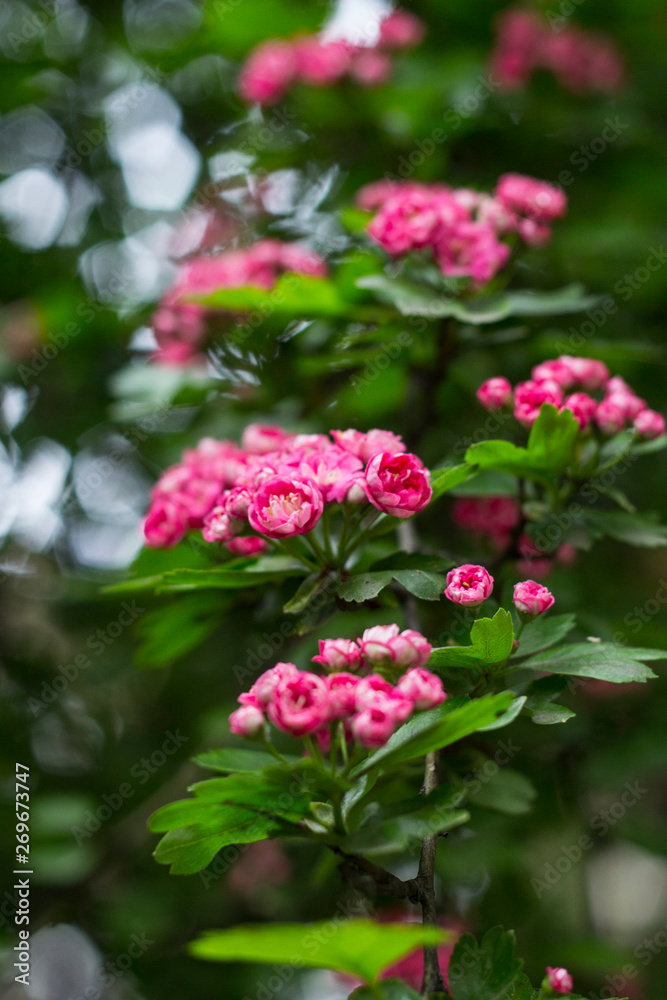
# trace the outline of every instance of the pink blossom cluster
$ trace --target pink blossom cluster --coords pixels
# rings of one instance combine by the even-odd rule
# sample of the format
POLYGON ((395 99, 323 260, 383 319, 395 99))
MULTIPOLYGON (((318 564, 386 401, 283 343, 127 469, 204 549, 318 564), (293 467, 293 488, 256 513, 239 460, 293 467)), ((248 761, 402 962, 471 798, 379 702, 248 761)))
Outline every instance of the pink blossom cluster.
POLYGON ((315 277, 324 277, 328 270, 323 259, 307 247, 271 239, 263 239, 246 248, 233 249, 213 256, 197 256, 180 265, 174 282, 164 295, 152 318, 152 324, 159 347, 158 359, 165 363, 180 365, 188 363, 196 353, 205 333, 206 306, 185 301, 188 296, 209 294, 218 289, 252 286, 268 291, 273 288, 281 274, 288 271, 315 277))
POLYGON ((430 475, 417 456, 406 452, 401 438, 389 431, 374 429, 366 433, 351 429, 324 434, 292 434, 275 425, 250 424, 244 430, 240 447, 231 441, 205 438, 193 449, 185 450, 181 462, 165 470, 151 492, 151 503, 143 528, 149 547, 170 547, 178 543, 189 530, 202 530, 205 541, 224 543, 230 551, 240 556, 260 553, 267 550, 266 538, 278 540, 310 532, 318 522, 327 504, 365 504, 399 518, 407 518, 424 508, 431 499, 430 475))
POLYGON ((504 90, 516 90, 526 85, 536 70, 545 69, 552 72, 562 86, 571 92, 579 94, 594 91, 609 93, 617 90, 623 82, 625 73, 622 60, 614 44, 606 36, 574 26, 550 26, 536 12, 520 7, 512 7, 502 12, 497 22, 497 38, 491 61, 492 72, 504 90))
POLYGON ((323 41, 318 35, 303 35, 287 40, 273 39, 262 43, 250 54, 241 71, 238 83, 239 95, 247 103, 273 104, 282 98, 294 84, 303 83, 315 86, 331 86, 346 76, 365 86, 376 86, 386 81, 392 69, 388 51, 416 46, 422 39, 424 32, 422 22, 408 11, 397 9, 383 18, 379 25, 377 41, 372 45, 356 45, 344 40, 323 41))
POLYGON ((314 736, 322 746, 328 749, 333 726, 341 722, 346 740, 371 748, 383 746, 392 734, 413 712, 434 709, 447 698, 439 678, 424 668, 432 648, 423 636, 413 630, 400 631, 398 624, 368 628, 359 640, 333 639, 320 641, 320 653, 312 659, 330 671, 323 677, 309 671, 300 671, 294 664, 281 662, 261 675, 249 691, 238 696, 240 707, 230 715, 230 729, 235 734, 251 738, 264 732, 267 719, 278 729, 296 738, 314 736), (374 667, 388 671, 405 671, 394 685, 378 672, 362 673, 374 667))
POLYGON ((566 212, 567 200, 562 191, 545 182, 516 174, 507 174, 500 177, 493 195, 464 188, 451 188, 444 185, 409 182, 379 181, 366 186, 358 192, 356 202, 362 209, 377 212, 366 228, 368 233, 390 256, 400 256, 413 251, 430 251, 445 276, 470 278, 477 286, 489 281, 507 264, 511 254, 511 246, 501 238, 516 234, 526 243, 536 246, 545 243, 550 237, 549 224, 566 212))
POLYGON ((603 435, 613 435, 632 425, 641 438, 651 439, 665 434, 665 418, 650 408, 620 376, 612 376, 604 363, 595 359, 563 355, 555 359, 543 362, 532 369, 530 380, 518 384, 513 388, 506 378, 494 377, 484 382, 477 391, 477 398, 486 410, 495 411, 512 407, 515 418, 526 427, 531 427, 539 415, 542 405, 551 404, 561 411, 567 409, 573 413, 582 431, 591 426, 596 426, 603 435))
POLYGON ((559 967, 557 968, 547 967, 546 971, 545 984, 553 991, 558 994, 566 995, 573 991, 573 979, 571 975, 565 968, 559 967))
MULTIPOLYGON (((520 517, 520 506, 515 498, 503 495, 465 496, 457 498, 452 505, 451 513, 452 519, 458 527, 489 539, 494 550, 500 552, 506 551, 512 541, 512 533, 519 523, 520 517)), ((516 561, 517 573, 541 577, 547 576, 552 567, 553 560, 550 555, 541 550, 527 533, 522 533, 517 542, 517 549, 521 558, 516 561)), ((566 542, 558 548, 555 556, 555 560, 568 566, 576 557, 576 550, 566 542)))

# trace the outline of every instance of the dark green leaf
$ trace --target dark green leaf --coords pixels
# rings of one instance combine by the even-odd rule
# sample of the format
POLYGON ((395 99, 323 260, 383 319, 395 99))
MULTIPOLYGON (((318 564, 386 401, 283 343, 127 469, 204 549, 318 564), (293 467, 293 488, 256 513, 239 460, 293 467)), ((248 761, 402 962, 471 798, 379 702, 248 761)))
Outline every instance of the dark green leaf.
POLYGON ((333 578, 332 574, 319 572, 311 574, 305 578, 299 586, 293 597, 284 605, 283 610, 286 613, 297 614, 306 609, 311 602, 324 590, 331 585, 333 578))
POLYGON ((506 995, 519 975, 522 962, 515 957, 515 940, 513 932, 504 930, 501 926, 487 931, 480 946, 471 934, 462 934, 454 948, 449 967, 449 990, 454 1000, 505 1000, 506 995))
POLYGON ((566 615, 548 616, 542 615, 526 625, 523 630, 519 642, 519 647, 514 656, 519 657, 533 654, 551 647, 566 637, 576 624, 576 618, 574 614, 564 614, 566 615))
POLYGON ((447 933, 434 928, 411 924, 375 923, 369 920, 351 920, 338 923, 332 935, 330 920, 312 924, 254 924, 207 932, 190 944, 188 950, 193 956, 212 961, 281 964, 288 960, 291 965, 327 969, 360 977, 366 982, 373 982, 381 971, 424 944, 438 944, 447 939, 447 933))
POLYGON ((634 546, 652 548, 667 545, 667 526, 662 525, 648 515, 633 514, 621 511, 601 511, 586 509, 582 515, 586 524, 600 535, 606 535, 617 540, 634 546))
POLYGON ((488 781, 476 781, 477 786, 473 792, 468 791, 468 799, 474 804, 512 815, 519 815, 529 812, 536 796, 536 792, 530 780, 522 774, 509 768, 502 768, 488 781))
POLYGON ((643 682, 656 676, 652 670, 628 654, 623 646, 607 643, 578 643, 547 650, 521 662, 519 667, 541 671, 594 678, 615 683, 643 682))
MULTIPOLYGON (((224 773, 261 771, 268 767, 275 766, 277 760, 272 755, 264 751, 241 748, 223 748, 208 751, 193 758, 195 762, 208 769, 220 771, 224 773)), ((285 758, 291 764, 296 764, 301 759, 295 756, 290 756, 285 758)))
POLYGON ((391 583, 393 575, 389 570, 382 572, 369 572, 353 576, 339 585, 338 590, 338 595, 348 602, 362 602, 374 598, 387 586, 391 583))
POLYGON ((393 578, 412 594, 421 599, 428 600, 439 600, 442 595, 447 584, 446 577, 418 569, 413 570, 402 570, 394 572, 393 578))
POLYGON ((160 667, 173 662, 198 645, 214 630, 226 608, 226 604, 219 594, 196 594, 148 612, 137 623, 137 631, 142 641, 134 656, 136 665, 145 668, 160 667))

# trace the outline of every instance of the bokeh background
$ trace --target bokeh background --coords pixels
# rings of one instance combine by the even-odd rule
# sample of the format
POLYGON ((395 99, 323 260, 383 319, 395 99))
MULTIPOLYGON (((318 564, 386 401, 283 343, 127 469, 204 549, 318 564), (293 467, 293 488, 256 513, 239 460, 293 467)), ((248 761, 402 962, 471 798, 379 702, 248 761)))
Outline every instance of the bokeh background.
MULTIPOLYGON (((361 185, 388 174, 449 183, 490 189, 500 173, 513 170, 563 184, 571 204, 550 245, 525 257, 516 282, 550 290, 575 280, 615 301, 615 311, 487 333, 472 338, 435 395, 435 417, 424 447, 424 460, 439 461, 481 423, 472 392, 491 373, 525 379, 531 364, 556 352, 592 354, 626 377, 653 408, 664 411, 667 346, 662 318, 667 290, 664 71, 667 13, 659 0, 551 0, 538 7, 555 33, 575 24, 613 38, 626 66, 624 84, 612 93, 572 93, 545 70, 512 93, 499 87, 489 66, 500 3, 427 0, 409 5, 428 27, 424 44, 397 59, 391 82, 376 90, 300 88, 265 117, 239 103, 234 84, 241 60, 259 41, 329 24, 348 32, 382 6, 367 0, 342 0, 337 4, 275 0, 131 0, 90 4, 69 0, 4 0, 0 6, 0 221, 0 379, 0 814, 2 823, 0 929, 2 996, 55 1000, 84 997, 337 998, 346 987, 319 973, 267 985, 263 970, 198 964, 181 950, 199 929, 258 919, 324 919, 345 902, 336 868, 302 844, 232 849, 201 876, 173 877, 153 861, 145 819, 201 773, 188 758, 227 739, 226 717, 241 686, 238 673, 284 619, 279 598, 208 596, 192 601, 103 595, 138 555, 148 490, 159 473, 205 433, 233 437, 257 415, 301 428, 403 426, 409 358, 371 369, 362 394, 354 384, 374 354, 343 364, 316 323, 268 367, 255 358, 228 359, 212 348, 206 366, 178 368, 152 363, 149 316, 180 259, 199 245, 205 227, 215 225, 218 246, 266 235, 303 240, 336 260, 348 243, 337 213, 361 185), (16 760, 31 766, 33 986, 13 986, 13 773, 16 760), (445 139, 429 141, 444 120, 445 139)), ((645 686, 580 685, 566 697, 577 716, 564 727, 513 726, 513 766, 530 777, 538 793, 531 812, 511 817, 479 808, 470 827, 450 836, 439 852, 443 915, 475 932, 499 922, 515 928, 532 979, 548 964, 569 966, 586 996, 663 1000, 667 978, 667 680, 645 686), (594 844, 576 855, 584 833, 594 844)), ((561 611, 577 611, 583 634, 657 647, 667 645, 667 561, 662 548, 633 549, 607 539, 549 577, 561 611)), ((643 509, 667 516, 667 459, 662 451, 635 465, 618 486, 643 509)), ((308 660, 318 632, 279 653, 308 660)), ((354 628, 396 616, 385 610, 355 614, 354 628)), ((446 610, 429 609, 433 634, 447 627, 446 610)), ((451 524, 440 528, 453 550, 466 548, 451 524)), ((196 565, 199 553, 185 545, 178 558, 196 565)), ((145 569, 162 565, 155 554, 143 557, 145 569)))

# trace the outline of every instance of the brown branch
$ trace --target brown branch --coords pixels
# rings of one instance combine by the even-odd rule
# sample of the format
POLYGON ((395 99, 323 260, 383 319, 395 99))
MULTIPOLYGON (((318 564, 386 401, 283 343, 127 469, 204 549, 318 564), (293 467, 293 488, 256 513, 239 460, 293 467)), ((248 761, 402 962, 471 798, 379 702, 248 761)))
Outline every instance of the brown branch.
POLYGON ((348 882, 358 888, 363 889, 367 888, 369 880, 373 883, 378 892, 416 903, 420 902, 419 884, 416 879, 407 880, 403 881, 384 868, 359 855, 346 853, 340 848, 332 847, 333 852, 342 858, 340 869, 343 876, 348 882))
MULTIPOLYGON (((419 893, 422 910, 423 925, 438 927, 438 920, 435 889, 435 863, 438 838, 438 833, 423 838, 417 880, 419 884, 419 893)), ((438 960, 438 945, 424 945, 424 975, 421 992, 426 995, 438 991, 444 991, 445 986, 438 960)), ((438 786, 438 775, 437 751, 432 751, 426 755, 422 794, 427 795, 438 786)))

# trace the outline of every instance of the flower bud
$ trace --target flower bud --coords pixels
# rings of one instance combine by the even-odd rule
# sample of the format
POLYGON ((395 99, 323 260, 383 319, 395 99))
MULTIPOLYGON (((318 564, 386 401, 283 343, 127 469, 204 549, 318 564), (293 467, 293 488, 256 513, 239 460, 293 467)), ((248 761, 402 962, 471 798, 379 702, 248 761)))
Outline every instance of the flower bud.
POLYGON ((465 564, 450 571, 447 575, 447 586, 444 592, 446 597, 451 601, 462 606, 473 608, 480 606, 492 593, 493 585, 493 579, 485 568, 479 565, 465 564))
POLYGON ((532 617, 542 614, 554 604, 555 599, 547 588, 532 579, 515 584, 513 598, 516 609, 521 614, 532 617))

